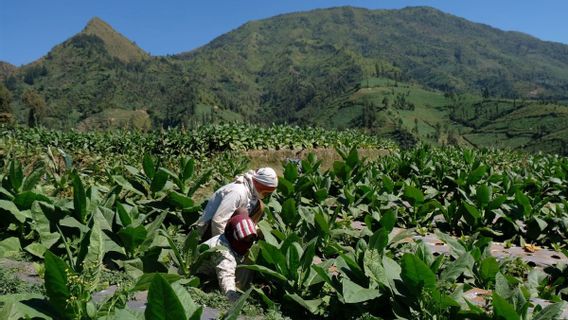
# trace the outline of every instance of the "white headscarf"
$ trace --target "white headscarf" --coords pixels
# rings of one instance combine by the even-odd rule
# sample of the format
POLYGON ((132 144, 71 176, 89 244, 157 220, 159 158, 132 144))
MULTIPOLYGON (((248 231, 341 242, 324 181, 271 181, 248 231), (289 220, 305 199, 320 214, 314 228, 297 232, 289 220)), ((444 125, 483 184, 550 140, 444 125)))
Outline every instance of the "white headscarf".
POLYGON ((276 172, 271 168, 269 167, 264 167, 266 168, 261 168, 255 171, 253 175, 252 176, 253 179, 259 183, 267 187, 276 188, 278 185, 278 180, 276 172))

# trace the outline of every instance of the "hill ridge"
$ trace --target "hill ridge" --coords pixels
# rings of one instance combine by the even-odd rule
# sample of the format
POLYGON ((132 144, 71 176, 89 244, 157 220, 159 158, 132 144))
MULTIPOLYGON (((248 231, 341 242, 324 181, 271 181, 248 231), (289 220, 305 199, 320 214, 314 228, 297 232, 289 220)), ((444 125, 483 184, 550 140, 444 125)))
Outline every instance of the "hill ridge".
POLYGON ((106 48, 110 55, 115 57, 124 62, 130 62, 139 61, 151 57, 146 52, 126 37, 117 31, 109 24, 98 17, 93 17, 88 22, 82 31, 74 36, 83 35, 89 35, 96 36, 104 42, 106 48))
MULTIPOLYGON (((243 121, 257 123, 288 123, 342 128, 355 127, 377 128, 371 120, 381 121, 390 132, 402 129, 413 129, 430 142, 446 138, 436 126, 440 120, 454 126, 449 117, 460 120, 459 135, 469 135, 482 144, 490 140, 491 134, 509 139, 507 128, 488 128, 474 136, 470 130, 479 125, 468 110, 445 110, 462 95, 488 99, 503 98, 515 105, 515 99, 538 99, 550 101, 568 101, 568 45, 547 42, 521 33, 506 31, 464 19, 427 6, 390 10, 345 6, 282 15, 248 22, 199 48, 172 56, 150 56, 100 18, 94 16, 81 32, 54 48, 44 59, 18 69, 10 84, 20 121, 26 122, 26 110, 20 95, 31 86, 42 95, 53 112, 43 124, 64 128, 75 127, 79 123, 105 123, 107 117, 116 117, 120 110, 147 110, 154 127, 186 126, 217 121, 243 121), (425 116, 418 117, 411 113, 414 107, 425 116), (424 105, 421 97, 428 97, 430 106, 424 105), (97 121, 85 121, 95 116, 97 121)), ((488 121, 511 108, 496 103, 476 104, 473 98, 467 103, 488 121)), ((516 145, 525 145, 532 139, 543 138, 551 134, 544 121, 537 132, 526 132, 524 141, 517 139, 516 145)), ((564 114, 556 119, 544 119, 560 129, 564 114)), ((134 114, 124 113, 123 118, 134 114)))

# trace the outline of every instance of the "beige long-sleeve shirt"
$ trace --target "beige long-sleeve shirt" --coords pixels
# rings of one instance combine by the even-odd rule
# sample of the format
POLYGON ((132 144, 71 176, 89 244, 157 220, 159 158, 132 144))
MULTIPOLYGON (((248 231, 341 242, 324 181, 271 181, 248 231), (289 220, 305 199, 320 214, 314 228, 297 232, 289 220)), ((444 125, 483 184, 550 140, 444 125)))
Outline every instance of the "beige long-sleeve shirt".
POLYGON ((227 240, 224 235, 218 235, 204 242, 206 244, 211 248, 215 247, 219 249, 215 254, 199 268, 198 272, 210 275, 215 273, 218 281, 219 287, 223 294, 226 294, 230 291, 236 291, 236 271, 238 263, 240 263, 243 258, 232 250, 227 240))
POLYGON ((212 195, 207 204, 203 214, 196 223, 197 226, 203 235, 209 224, 211 225, 211 236, 223 235, 226 224, 234 212, 238 208, 245 208, 250 212, 254 208, 258 201, 254 191, 249 175, 246 174, 238 177, 235 181, 220 188, 212 195))

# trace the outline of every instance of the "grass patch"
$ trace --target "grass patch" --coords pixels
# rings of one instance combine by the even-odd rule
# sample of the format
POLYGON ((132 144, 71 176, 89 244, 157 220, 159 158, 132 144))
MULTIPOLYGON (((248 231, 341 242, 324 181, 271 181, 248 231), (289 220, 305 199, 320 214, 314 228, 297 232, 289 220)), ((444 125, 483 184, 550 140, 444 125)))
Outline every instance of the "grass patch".
POLYGON ((18 278, 16 275, 19 271, 14 268, 6 268, 0 265, 0 295, 14 294, 29 293, 37 293, 44 294, 44 289, 43 285, 26 282, 18 278))
MULTIPOLYGON (((233 306, 226 298, 226 297, 217 290, 206 292, 197 288, 192 287, 188 289, 192 298, 196 304, 219 310, 221 315, 225 313, 233 306)), ((254 299, 254 293, 246 301, 241 311, 241 315, 247 317, 257 317, 261 319, 268 319, 273 320, 288 319, 290 318, 283 316, 279 309, 267 309, 262 306, 260 302, 254 299)))

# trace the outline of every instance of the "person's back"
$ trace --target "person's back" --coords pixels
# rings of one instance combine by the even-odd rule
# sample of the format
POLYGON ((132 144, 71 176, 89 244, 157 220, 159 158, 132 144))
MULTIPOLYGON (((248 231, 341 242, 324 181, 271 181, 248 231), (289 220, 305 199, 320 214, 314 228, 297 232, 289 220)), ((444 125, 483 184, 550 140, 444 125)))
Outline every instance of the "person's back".
POLYGON ((208 201, 203 214, 197 222, 196 224, 204 239, 222 234, 225 226, 231 216, 226 213, 232 213, 238 208, 247 208, 252 197, 251 193, 245 185, 241 183, 233 182, 222 187, 213 194, 208 201))

